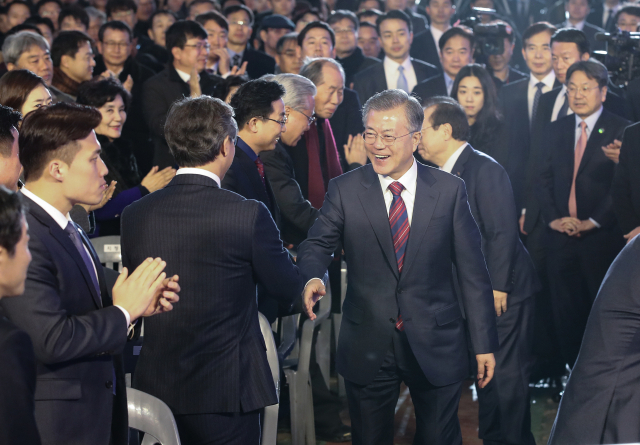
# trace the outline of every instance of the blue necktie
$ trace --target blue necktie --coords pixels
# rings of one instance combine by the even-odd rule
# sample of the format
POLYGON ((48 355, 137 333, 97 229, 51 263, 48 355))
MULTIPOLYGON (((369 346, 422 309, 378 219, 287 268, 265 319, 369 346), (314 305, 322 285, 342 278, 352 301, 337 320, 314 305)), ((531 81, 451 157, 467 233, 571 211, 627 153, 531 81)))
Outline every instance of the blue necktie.
POLYGON ((397 82, 397 87, 395 88, 405 91, 405 92, 409 93, 408 88, 408 83, 404 73, 404 67, 402 66, 398 66, 399 74, 397 82))
POLYGON ((70 220, 65 229, 65 231, 69 236, 71 240, 81 256, 89 274, 91 278, 99 299, 101 298, 101 294, 100 289, 96 275, 95 270, 95 265, 89 255, 85 249, 81 238, 73 222, 70 220))

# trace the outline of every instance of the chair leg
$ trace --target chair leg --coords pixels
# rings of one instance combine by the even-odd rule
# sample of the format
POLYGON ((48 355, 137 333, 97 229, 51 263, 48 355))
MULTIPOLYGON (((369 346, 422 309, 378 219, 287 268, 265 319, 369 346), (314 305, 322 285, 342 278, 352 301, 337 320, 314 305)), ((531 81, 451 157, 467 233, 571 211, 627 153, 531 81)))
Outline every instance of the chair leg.
POLYGON ((315 430, 315 422, 313 404, 313 398, 310 379, 308 382, 308 392, 306 406, 307 404, 305 423, 305 445, 316 445, 315 430))

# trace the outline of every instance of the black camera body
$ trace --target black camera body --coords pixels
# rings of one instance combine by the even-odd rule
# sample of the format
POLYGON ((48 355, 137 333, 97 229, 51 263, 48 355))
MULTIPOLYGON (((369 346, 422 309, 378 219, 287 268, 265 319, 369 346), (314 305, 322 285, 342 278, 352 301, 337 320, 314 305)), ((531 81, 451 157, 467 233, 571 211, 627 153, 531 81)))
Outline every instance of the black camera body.
POLYGON ((477 63, 487 64, 487 57, 491 55, 500 55, 504 53, 504 40, 510 36, 513 31, 508 25, 502 24, 482 24, 479 15, 488 15, 495 19, 499 19, 495 10, 491 9, 474 7, 472 10, 472 15, 461 21, 461 24, 473 30, 476 42, 474 56, 477 63))
POLYGON ((596 40, 607 42, 607 49, 606 53, 595 52, 594 56, 603 62, 609 72, 610 78, 613 83, 620 86, 625 85, 632 79, 640 77, 640 32, 619 31, 616 33, 597 33, 595 36, 596 40))

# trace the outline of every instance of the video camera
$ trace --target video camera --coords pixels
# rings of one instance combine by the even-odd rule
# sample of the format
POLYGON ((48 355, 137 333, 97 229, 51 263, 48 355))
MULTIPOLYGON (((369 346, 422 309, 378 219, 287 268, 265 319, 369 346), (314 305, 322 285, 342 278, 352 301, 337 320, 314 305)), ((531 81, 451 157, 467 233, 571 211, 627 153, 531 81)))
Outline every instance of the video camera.
POLYGON ((605 64, 609 72, 611 81, 616 85, 625 85, 629 81, 640 76, 640 32, 619 31, 616 33, 599 33, 595 34, 595 40, 607 42, 607 52, 595 52, 594 56, 605 64))
POLYGON ((487 24, 481 23, 480 16, 485 15, 491 16, 493 21, 499 19, 498 15, 494 9, 474 7, 472 15, 459 23, 472 29, 476 40, 475 56, 476 62, 486 64, 488 55, 500 55, 504 53, 504 40, 510 36, 513 32, 510 26, 502 23, 494 24, 491 23, 487 24))

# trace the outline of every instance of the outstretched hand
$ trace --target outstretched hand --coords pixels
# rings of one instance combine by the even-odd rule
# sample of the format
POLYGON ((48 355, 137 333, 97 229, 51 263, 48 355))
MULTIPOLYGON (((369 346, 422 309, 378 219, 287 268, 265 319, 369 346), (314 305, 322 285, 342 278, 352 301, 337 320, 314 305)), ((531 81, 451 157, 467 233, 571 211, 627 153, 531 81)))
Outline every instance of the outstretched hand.
POLYGON ((315 304, 326 294, 326 290, 325 286, 320 279, 315 278, 309 281, 305 288, 303 292, 303 296, 304 310, 310 320, 316 320, 316 315, 313 311, 315 304))

